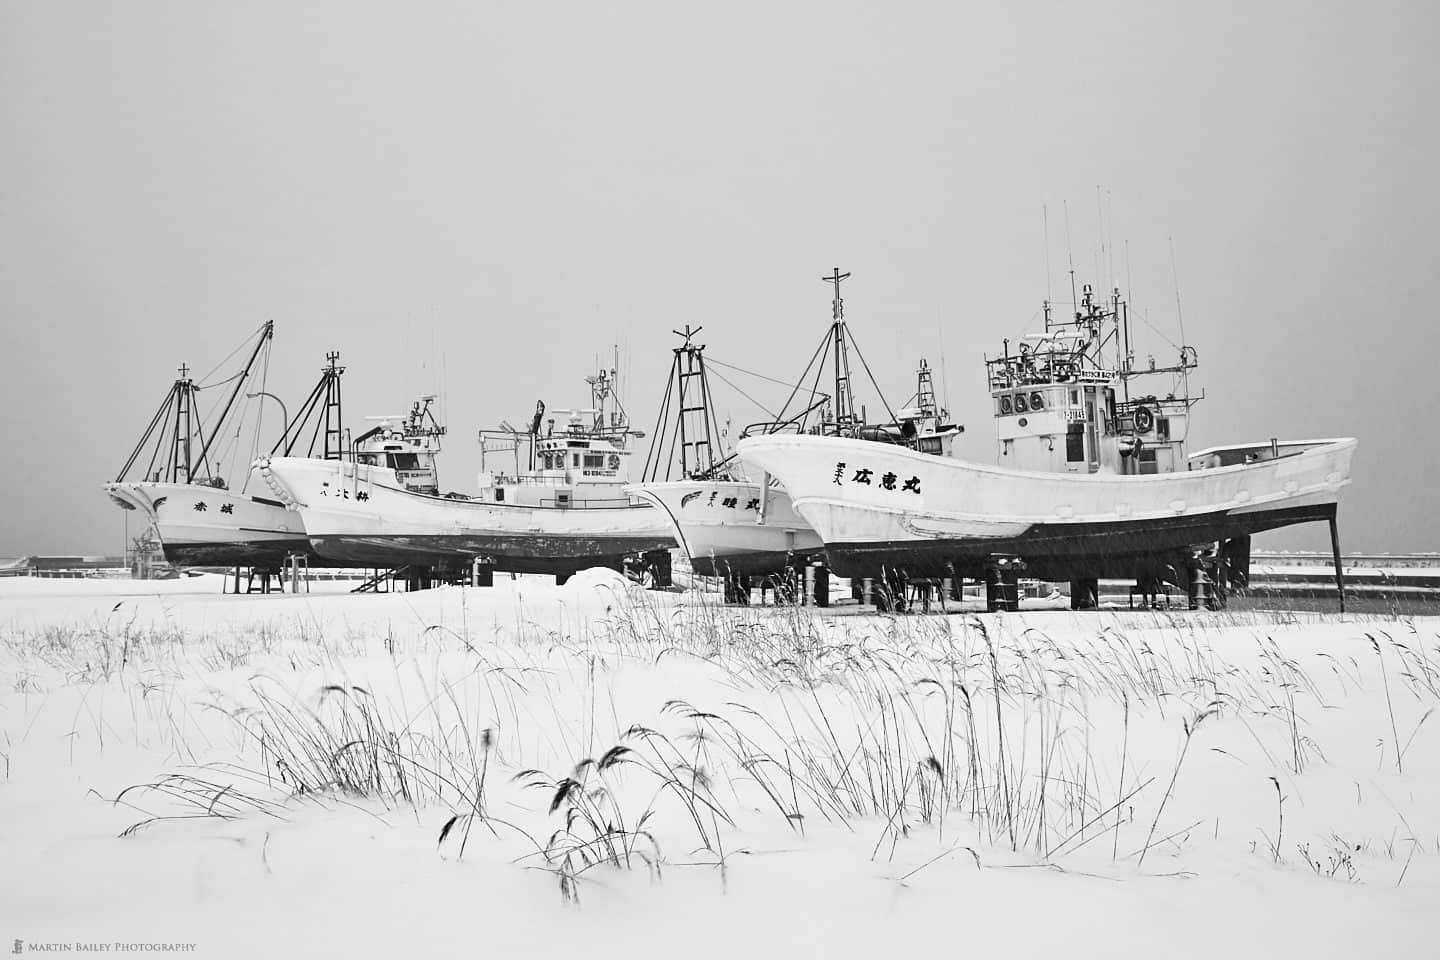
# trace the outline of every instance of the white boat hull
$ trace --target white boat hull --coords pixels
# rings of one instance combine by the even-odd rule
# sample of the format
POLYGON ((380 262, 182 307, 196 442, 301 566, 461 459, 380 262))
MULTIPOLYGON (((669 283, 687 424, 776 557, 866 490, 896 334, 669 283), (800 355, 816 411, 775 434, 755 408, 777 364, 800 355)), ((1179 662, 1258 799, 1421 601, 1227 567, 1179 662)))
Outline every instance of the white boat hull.
MULTIPOLYGON (((178 566, 255 566, 279 568, 287 556, 296 554, 315 559, 299 517, 280 501, 205 485, 150 482, 113 482, 105 485, 106 492, 122 507, 139 511, 155 526, 167 561, 178 566)), ((264 483, 252 476, 251 488, 264 483)))
POLYGON ((823 541, 794 509, 786 490, 772 487, 764 501, 764 517, 761 523, 762 490, 759 484, 736 481, 685 481, 641 484, 628 489, 657 506, 670 521, 672 532, 688 556, 693 570, 703 576, 745 576, 779 574, 790 564, 802 562, 823 553, 823 541))
POLYGON ((415 564, 461 569, 477 558, 487 558, 497 571, 568 574, 591 566, 618 566, 629 557, 675 546, 665 515, 648 504, 623 500, 615 507, 539 507, 421 494, 404 489, 393 471, 382 467, 295 458, 263 458, 255 464, 276 497, 299 514, 311 545, 322 557, 357 566, 386 567, 415 564))
POLYGON ((1341 490, 1348 484, 1356 440, 1325 441, 1299 453, 1250 464, 1157 475, 1056 474, 1014 470, 924 455, 900 447, 854 440, 801 436, 767 436, 742 440, 736 450, 751 468, 774 476, 789 489, 796 511, 820 534, 834 570, 844 576, 877 576, 887 569, 922 575, 981 575, 990 558, 1009 555, 1024 560, 1030 576, 1057 580, 1099 577, 1160 576, 1193 546, 1224 541, 1288 524, 1334 518, 1341 490))

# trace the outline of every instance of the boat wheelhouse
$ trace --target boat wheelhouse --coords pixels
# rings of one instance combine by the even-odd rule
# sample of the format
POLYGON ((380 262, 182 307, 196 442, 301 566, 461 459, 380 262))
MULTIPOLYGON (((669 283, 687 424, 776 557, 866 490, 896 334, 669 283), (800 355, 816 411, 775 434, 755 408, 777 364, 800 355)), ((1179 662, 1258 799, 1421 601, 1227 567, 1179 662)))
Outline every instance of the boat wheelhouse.
POLYGON ((1007 340, 1001 355, 985 362, 996 432, 998 464, 1018 469, 1060 473, 1109 473, 1146 475, 1187 469, 1186 447, 1192 406, 1200 399, 1190 395, 1187 378, 1197 365, 1195 350, 1183 345, 1174 364, 1157 364, 1153 357, 1137 368, 1130 346, 1128 304, 1113 290, 1108 306, 1100 304, 1087 284, 1072 320, 1054 321, 1050 302, 1044 304, 1044 331, 1020 339, 1013 349, 1007 340), (1165 379, 1170 379, 1158 392, 1143 393, 1131 384, 1165 379))

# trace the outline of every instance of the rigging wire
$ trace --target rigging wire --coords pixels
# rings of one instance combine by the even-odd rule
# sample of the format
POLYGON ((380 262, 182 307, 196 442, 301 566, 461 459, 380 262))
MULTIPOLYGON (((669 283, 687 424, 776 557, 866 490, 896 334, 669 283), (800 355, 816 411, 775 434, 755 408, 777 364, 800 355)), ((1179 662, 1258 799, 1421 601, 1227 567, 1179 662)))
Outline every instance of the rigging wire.
POLYGON ((751 396, 719 372, 711 371, 719 379, 767 415, 778 421, 779 417, 763 404, 751 396))
MULTIPOLYGON (((802 371, 797 381, 794 383, 790 394, 781 408, 780 418, 784 417, 789 408, 790 404, 803 386, 806 378, 824 349, 827 356, 830 339, 830 335, 827 328, 827 333, 815 350, 810 360, 802 371)), ((815 393, 812 388, 812 400, 815 393)), ((823 369, 823 359, 820 365, 823 369)))
POLYGON ((847 328, 846 332, 855 348, 855 352, 860 358, 863 366, 877 395, 892 423, 899 420, 889 406, 869 367, 864 355, 853 335, 847 328))
POLYGON ((786 387, 792 386, 791 382, 778 379, 761 374, 712 358, 710 358, 707 363, 724 367, 733 371, 745 374, 770 383, 786 387))
MULTIPOLYGON (((268 320, 253 334, 244 340, 229 354, 204 375, 198 379, 196 385, 197 389, 210 387, 220 384, 209 384, 205 382, 219 370, 223 368, 229 361, 249 347, 252 341, 258 336, 263 336, 268 324, 268 320)), ((235 378, 231 377, 226 381, 220 381, 224 383, 235 378)))
MULTIPOLYGON (((261 369, 260 383, 261 389, 254 398, 257 408, 257 412, 249 462, 253 463, 259 458, 261 439, 263 432, 265 395, 268 391, 268 367, 271 357, 270 346, 266 345, 265 356, 261 369)), ((251 471, 247 470, 241 489, 242 495, 248 488, 248 484, 251 478, 251 471)))

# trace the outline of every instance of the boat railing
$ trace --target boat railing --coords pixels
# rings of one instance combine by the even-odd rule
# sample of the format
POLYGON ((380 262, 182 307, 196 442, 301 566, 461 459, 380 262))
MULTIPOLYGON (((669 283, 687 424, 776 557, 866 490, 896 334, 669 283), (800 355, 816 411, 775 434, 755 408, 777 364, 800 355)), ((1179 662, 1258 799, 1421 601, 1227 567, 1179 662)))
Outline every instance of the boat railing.
POLYGON ((1116 379, 1116 371, 1098 367, 1082 353, 1065 353, 1033 352, 1025 354, 1009 354, 986 362, 990 390, 1009 389, 1022 386, 1054 384, 1104 384, 1116 379))
POLYGON ((740 432, 741 439, 757 435, 770 435, 786 433, 801 433, 801 425, 794 421, 761 421, 744 426, 740 432))
POLYGON ((649 503, 628 497, 614 497, 616 498, 590 499, 561 501, 557 498, 540 499, 540 507, 570 510, 603 509, 619 509, 635 507, 650 507, 649 503))
POLYGON ((562 476, 551 477, 540 475, 516 475, 494 474, 492 482, 494 486, 566 486, 570 484, 568 477, 562 476))
POLYGON ((599 468, 577 470, 572 474, 557 476, 533 475, 516 475, 494 474, 492 481, 493 486, 513 486, 558 487, 580 484, 622 480, 619 470, 599 468))

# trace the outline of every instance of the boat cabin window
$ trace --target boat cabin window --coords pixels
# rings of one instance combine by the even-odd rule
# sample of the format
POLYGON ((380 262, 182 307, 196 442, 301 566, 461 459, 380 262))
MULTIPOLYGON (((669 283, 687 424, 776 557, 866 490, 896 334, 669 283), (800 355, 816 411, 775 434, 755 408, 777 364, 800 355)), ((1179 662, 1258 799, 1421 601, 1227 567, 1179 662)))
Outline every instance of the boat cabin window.
POLYGON ((371 453, 361 453, 357 455, 357 462, 362 465, 379 466, 379 459, 377 454, 371 453))
POLYGON ((605 461, 603 454, 595 454, 593 453, 584 455, 584 467, 587 469, 603 469, 605 461))
POLYGON ((572 466, 578 468, 581 464, 581 456, 577 453, 572 455, 572 466))
POLYGON ((505 492, 504 488, 495 488, 495 502, 504 502, 505 498, 505 492))
POLYGON ((1170 433, 1169 418, 1163 417, 1156 417, 1156 431, 1157 439, 1163 441, 1168 441, 1170 437, 1170 433))
POLYGON ((570 492, 557 492, 556 497, 556 506, 562 508, 568 508, 570 505, 570 492))
POLYGON ((1158 468, 1156 457, 1156 450, 1152 448, 1142 448, 1139 452, 1139 474, 1157 474, 1158 468))
POLYGON ((403 471, 412 471, 420 469, 418 454, 413 453, 386 453, 388 465, 391 469, 403 471))

